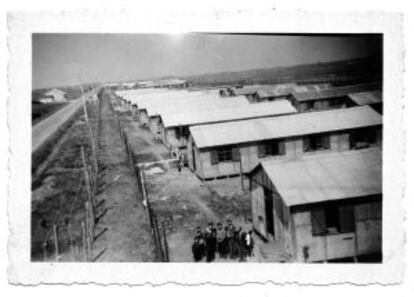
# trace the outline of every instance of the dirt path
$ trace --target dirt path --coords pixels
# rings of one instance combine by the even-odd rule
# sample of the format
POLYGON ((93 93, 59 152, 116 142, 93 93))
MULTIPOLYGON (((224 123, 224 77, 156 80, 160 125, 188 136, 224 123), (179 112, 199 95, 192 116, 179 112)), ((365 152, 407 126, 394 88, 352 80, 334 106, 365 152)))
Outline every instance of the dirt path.
POLYGON ((70 119, 73 114, 82 106, 82 100, 81 98, 71 102, 66 106, 60 109, 54 113, 43 120, 39 122, 32 127, 32 152, 36 151, 41 145, 44 142, 59 129, 60 126, 70 119))
POLYGON ((145 262, 154 260, 154 249, 145 209, 142 205, 138 196, 137 182, 133 171, 130 166, 123 142, 122 141, 119 132, 118 124, 110 108, 109 98, 108 94, 103 94, 102 117, 102 134, 101 161, 104 166, 101 179, 100 179, 103 184, 103 189, 97 198, 99 204, 103 199, 102 208, 97 212, 104 214, 95 233, 104 232, 97 240, 95 244, 95 254, 105 251, 97 261, 124 262, 145 262))
POLYGON ((196 195, 195 195, 191 197, 191 201, 195 202, 200 208, 202 212, 208 216, 211 220, 215 222, 219 222, 220 220, 220 218, 214 213, 203 199, 196 195))
POLYGON ((155 137, 148 129, 141 127, 139 123, 130 116, 122 115, 122 120, 125 131, 129 136, 128 140, 135 153, 139 163, 154 162, 170 159, 171 158, 170 153, 166 146, 160 142, 155 141, 155 137))

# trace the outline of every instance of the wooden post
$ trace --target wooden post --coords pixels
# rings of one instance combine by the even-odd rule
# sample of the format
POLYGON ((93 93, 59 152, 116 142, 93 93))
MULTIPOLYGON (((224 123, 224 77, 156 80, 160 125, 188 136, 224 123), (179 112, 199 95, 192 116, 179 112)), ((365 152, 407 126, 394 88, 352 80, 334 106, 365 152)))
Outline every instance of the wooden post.
POLYGON ((46 262, 47 258, 47 249, 46 251, 47 246, 47 242, 43 242, 42 246, 43 250, 43 261, 46 262))
POLYGON ((86 220, 85 228, 86 240, 87 258, 88 260, 86 261, 90 261, 91 257, 91 241, 92 225, 91 218, 90 213, 91 215, 90 207, 91 209, 89 202, 85 202, 85 222, 86 220))
POLYGON ((87 222, 87 230, 89 241, 90 242, 94 241, 93 240, 94 234, 93 229, 94 231, 94 217, 91 206, 87 200, 85 203, 85 207, 87 222))
POLYGON ((140 184, 142 192, 143 198, 143 203, 147 211, 147 214, 149 222, 151 223, 150 205, 149 204, 147 197, 146 189, 145 188, 145 184, 144 175, 140 167, 137 168, 139 168, 140 180, 140 184))
POLYGON ((59 253, 59 248, 58 235, 57 226, 55 223, 53 226, 53 236, 55 251, 55 257, 56 261, 59 261, 60 256, 59 253))
POLYGON ((81 148, 81 154, 83 166, 85 181, 86 188, 87 190, 88 198, 93 208, 94 206, 94 202, 92 198, 92 194, 91 187, 90 179, 87 167, 86 159, 83 145, 81 148))
POLYGON ((82 82, 81 82, 80 86, 81 90, 83 106, 86 124, 88 128, 91 144, 93 156, 94 168, 97 173, 98 167, 98 159, 96 145, 92 129, 90 125, 88 116, 84 92, 82 82))
POLYGON ((73 261, 77 260, 75 258, 75 254, 73 245, 72 232, 72 227, 70 222, 68 222, 67 227, 68 234, 69 238, 69 247, 72 259, 72 261, 73 261))
POLYGON ((87 240, 87 234, 85 224, 82 220, 81 227, 82 225, 82 244, 84 252, 86 262, 89 261, 89 256, 87 240))
POLYGON ((166 222, 162 221, 162 229, 164 244, 165 256, 166 256, 165 258, 166 262, 169 262, 169 250, 168 243, 166 235, 165 223, 166 222))
POLYGON ((240 154, 240 178, 241 184, 241 188, 244 192, 244 186, 243 175, 242 162, 242 158, 240 154))
POLYGON ((162 246, 160 235, 160 232, 158 226, 158 221, 156 217, 154 215, 153 221, 154 219, 154 227, 156 239, 156 243, 158 247, 159 253, 162 259, 162 261, 165 261, 165 256, 163 251, 162 246))

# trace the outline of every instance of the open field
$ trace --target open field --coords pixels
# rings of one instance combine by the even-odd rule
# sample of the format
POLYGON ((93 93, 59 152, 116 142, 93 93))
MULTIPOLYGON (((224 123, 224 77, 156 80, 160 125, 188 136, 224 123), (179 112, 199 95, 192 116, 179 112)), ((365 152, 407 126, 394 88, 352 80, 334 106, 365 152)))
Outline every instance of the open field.
POLYGON ((227 72, 197 75, 183 77, 191 82, 192 85, 199 86, 209 86, 232 85, 237 84, 241 85, 256 84, 273 84, 294 82, 303 84, 310 83, 322 83, 329 82, 335 85, 350 84, 357 82, 382 81, 382 58, 377 56, 369 58, 362 58, 350 60, 302 65, 286 67, 277 67, 265 69, 260 69, 232 72, 227 72))

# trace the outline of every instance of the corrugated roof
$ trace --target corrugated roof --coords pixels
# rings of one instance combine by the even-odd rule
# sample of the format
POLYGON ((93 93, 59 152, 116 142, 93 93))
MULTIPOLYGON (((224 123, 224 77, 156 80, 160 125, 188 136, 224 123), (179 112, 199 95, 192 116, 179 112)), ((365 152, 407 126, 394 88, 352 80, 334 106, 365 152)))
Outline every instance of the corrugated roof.
MULTIPOLYGON (((243 106, 231 106, 225 109, 217 105, 215 109, 207 110, 200 110, 196 112, 188 112, 176 114, 172 113, 168 113, 162 116, 162 119, 165 127, 185 126, 198 125, 210 123, 215 123, 229 121, 234 121, 238 120, 280 115, 287 114, 296 113, 297 111, 288 100, 279 100, 278 101, 255 104, 250 104, 243 106)), ((241 130, 235 132, 240 134, 241 130)))
POLYGON ((382 95, 382 91, 378 90, 374 91, 366 92, 353 93, 348 95, 356 104, 361 105, 367 105, 371 104, 380 103, 383 101, 382 95))
MULTIPOLYGON (((264 140, 281 138, 349 129, 379 125, 382 125, 382 116, 373 110, 368 106, 358 106, 352 108, 313 112, 282 116, 241 121, 190 127, 190 131, 198 148, 202 148, 264 140)), ((269 103, 275 103, 286 100, 277 100, 269 103)), ((261 105, 266 103, 254 104, 261 105)))
POLYGON ((321 99, 326 99, 333 98, 341 96, 345 96, 351 93, 366 91, 369 91, 374 89, 378 89, 378 83, 371 83, 369 84, 362 84, 346 86, 338 87, 316 91, 302 92, 293 92, 292 94, 296 100, 301 101, 305 101, 321 99))
POLYGON ((380 149, 369 149, 367 150, 323 154, 315 156, 306 157, 296 160, 283 161, 277 160, 267 160, 261 162, 261 166, 267 174, 287 206, 301 205, 326 201, 360 197, 372 195, 382 194, 382 155, 380 149))

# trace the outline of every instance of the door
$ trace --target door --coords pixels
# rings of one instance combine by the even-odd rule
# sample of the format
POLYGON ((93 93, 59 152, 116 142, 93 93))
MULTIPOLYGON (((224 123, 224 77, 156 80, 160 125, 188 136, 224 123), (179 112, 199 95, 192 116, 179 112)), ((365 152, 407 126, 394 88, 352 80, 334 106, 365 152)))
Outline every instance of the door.
POLYGON ((271 234, 273 237, 274 239, 274 226, 273 207, 273 199, 272 194, 270 190, 266 188, 264 188, 265 208, 266 223, 266 227, 268 235, 271 234))

